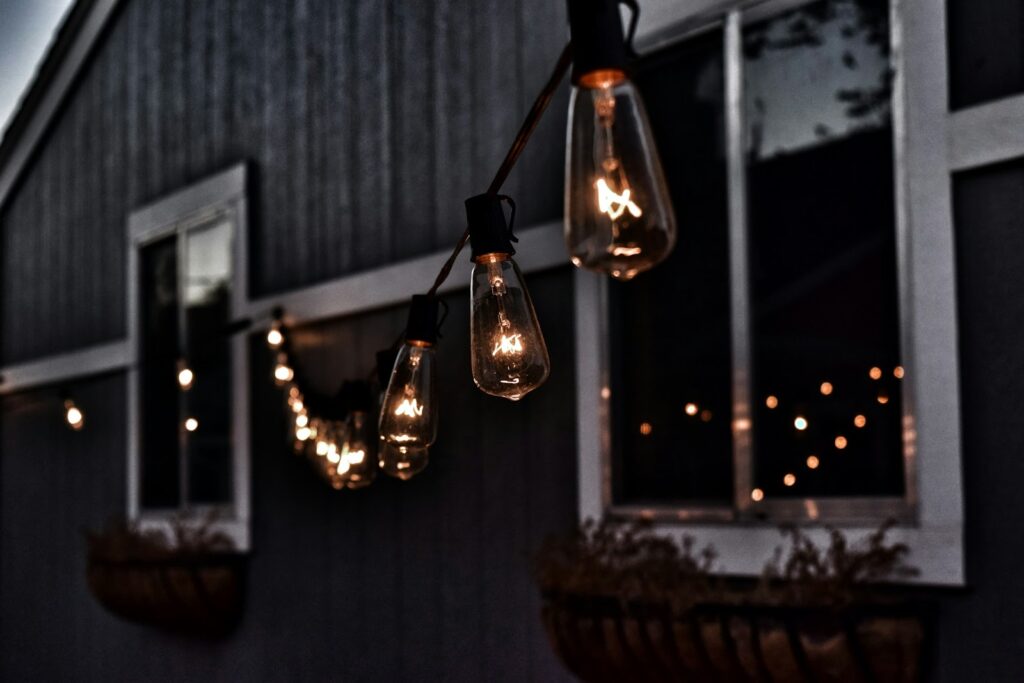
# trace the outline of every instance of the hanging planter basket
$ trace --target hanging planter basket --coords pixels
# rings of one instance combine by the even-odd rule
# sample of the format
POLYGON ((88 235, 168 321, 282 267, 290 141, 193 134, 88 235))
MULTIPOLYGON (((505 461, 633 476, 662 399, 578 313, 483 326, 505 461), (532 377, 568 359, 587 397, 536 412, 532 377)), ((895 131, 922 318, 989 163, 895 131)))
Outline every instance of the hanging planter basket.
POLYGON ((207 637, 224 636, 237 625, 243 609, 245 556, 234 553, 213 553, 204 555, 141 559, 110 559, 90 558, 87 564, 87 580, 90 591, 99 603, 110 612, 127 620, 181 633, 207 637))
POLYGON ((786 607, 771 605, 699 604, 677 614, 668 603, 623 602, 613 597, 550 593, 545 596, 542 618, 553 648, 566 667, 584 681, 724 681, 909 683, 920 680, 924 607, 912 604, 868 604, 844 607, 786 607))

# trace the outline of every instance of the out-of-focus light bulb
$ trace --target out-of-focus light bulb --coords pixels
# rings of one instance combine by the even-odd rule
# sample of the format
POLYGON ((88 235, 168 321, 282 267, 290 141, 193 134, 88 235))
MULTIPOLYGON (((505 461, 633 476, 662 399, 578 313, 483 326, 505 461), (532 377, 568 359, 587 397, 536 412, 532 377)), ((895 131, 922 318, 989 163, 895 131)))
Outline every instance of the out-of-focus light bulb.
POLYGON ((437 300, 432 297, 418 295, 413 297, 406 333, 405 343, 399 349, 382 403, 378 430, 381 440, 387 443, 410 448, 425 448, 433 443, 437 435, 437 422, 435 368, 436 362, 434 345, 436 341, 437 300))
POLYGON ((511 225, 506 221, 502 201, 510 198, 492 194, 482 194, 470 198, 465 201, 474 265, 471 278, 470 340, 472 376, 477 387, 488 394, 513 400, 518 400, 545 382, 550 370, 548 352, 532 302, 521 273, 513 258, 511 225))
POLYGON ((315 450, 316 455, 322 457, 326 456, 328 454, 329 446, 328 442, 322 439, 318 439, 316 443, 315 450))
POLYGON ((199 425, 198 421, 195 417, 190 417, 185 420, 184 425, 185 429, 189 432, 193 432, 197 430, 199 425))
POLYGON ((764 491, 759 488, 754 488, 751 492, 751 499, 755 502, 761 502, 764 498, 764 491))
POLYGON ((898 379, 903 379, 905 372, 903 366, 896 366, 893 371, 894 377, 898 379))
POLYGON ((275 320, 271 328, 267 331, 266 339, 268 346, 273 349, 278 349, 284 344, 284 335, 282 331, 280 322, 275 320))
POLYGON ((277 358, 273 373, 274 380, 277 385, 281 386, 291 382, 294 377, 294 370, 290 367, 286 354, 280 353, 277 358))
POLYGON ((85 420, 83 411, 79 408, 76 405, 72 400, 69 399, 64 401, 64 408, 65 412, 64 416, 66 424, 73 430, 78 431, 84 427, 85 420))
POLYGON ((787 473, 783 478, 783 482, 785 486, 790 487, 794 486, 796 483, 796 476, 791 473, 787 473))
POLYGON ((822 382, 819 388, 821 394, 826 396, 832 394, 833 390, 833 386, 830 382, 826 381, 822 382))
POLYGON ((775 395, 770 395, 766 397, 765 404, 767 408, 771 409, 775 409, 778 405, 778 399, 775 395))
POLYGON ((574 265, 608 274, 625 281, 661 262, 671 252, 676 238, 676 219, 641 97, 624 72, 627 54, 617 2, 613 0, 569 0, 574 66, 569 118, 565 188, 565 236, 574 265))
POLYGON ((869 373, 869 377, 874 380, 879 380, 882 375, 882 370, 878 366, 870 368, 869 373))
POLYGON ((803 431, 807 429, 808 425, 808 422, 806 418, 802 416, 797 416, 794 420, 794 428, 799 431, 803 431))
POLYGON ((697 404, 691 402, 684 405, 684 412, 689 416, 694 416, 698 414, 699 410, 697 404))
POLYGON ((300 441, 305 441, 309 440, 312 434, 312 430, 308 427, 301 427, 296 430, 296 438, 300 441))
POLYGON ((429 460, 429 453, 427 448, 409 448, 381 442, 379 458, 379 467, 388 475, 403 480, 408 480, 425 469, 429 460))
MULTIPOLYGON (((371 400, 368 387, 365 388, 365 401, 361 396, 355 409, 351 410, 346 421, 346 437, 341 449, 338 471, 339 476, 343 476, 345 485, 349 488, 360 488, 370 485, 375 478, 377 466, 374 449, 376 441, 371 420, 367 411, 371 400), (344 472, 340 471, 345 462, 344 472)), ((362 394, 362 382, 359 390, 362 394)))
POLYGON ((810 455, 806 460, 806 464, 809 469, 816 469, 819 467, 820 461, 818 457, 814 455, 810 455))
POLYGON ((194 383, 195 376, 193 371, 188 366, 185 360, 183 359, 178 361, 178 367, 177 380, 180 388, 183 392, 191 389, 194 383))
POLYGON ((295 421, 295 425, 300 428, 308 426, 309 420, 308 415, 304 412, 297 414, 295 421))

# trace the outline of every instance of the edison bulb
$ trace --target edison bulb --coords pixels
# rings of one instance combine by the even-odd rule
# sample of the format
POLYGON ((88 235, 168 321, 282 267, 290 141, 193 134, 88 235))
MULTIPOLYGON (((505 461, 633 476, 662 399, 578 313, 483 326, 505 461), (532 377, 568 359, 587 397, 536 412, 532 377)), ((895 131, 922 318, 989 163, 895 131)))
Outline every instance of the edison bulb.
POLYGON ((473 378, 477 387, 491 395, 517 400, 542 384, 548 376, 550 369, 548 353, 531 300, 517 265, 508 254, 495 253, 483 255, 476 260, 471 281, 471 361, 473 378))
POLYGON ((408 480, 425 469, 428 465, 429 457, 428 448, 410 448, 382 443, 380 450, 379 463, 380 468, 388 475, 403 480, 408 480))
POLYGON ((278 354, 277 360, 273 372, 274 381, 278 386, 282 386, 292 381, 294 377, 294 371, 288 364, 287 356, 284 354, 278 354))
POLYGON ((372 431, 372 425, 367 413, 361 410, 351 411, 347 421, 346 438, 341 450, 339 463, 336 469, 347 487, 354 489, 365 487, 372 483, 376 475, 377 463, 373 449, 375 440, 372 431))
POLYGON ((642 100, 633 85, 620 69, 604 69, 589 73, 578 79, 572 91, 569 116, 565 190, 565 236, 573 263, 579 267, 608 274, 620 280, 628 280, 666 259, 677 240, 675 216, 642 100))
POLYGON ((407 340, 401 347, 396 359, 382 405, 379 424, 380 439, 386 443, 413 448, 425 448, 435 442, 437 431, 436 389, 435 384, 435 349, 431 343, 415 340, 407 340))

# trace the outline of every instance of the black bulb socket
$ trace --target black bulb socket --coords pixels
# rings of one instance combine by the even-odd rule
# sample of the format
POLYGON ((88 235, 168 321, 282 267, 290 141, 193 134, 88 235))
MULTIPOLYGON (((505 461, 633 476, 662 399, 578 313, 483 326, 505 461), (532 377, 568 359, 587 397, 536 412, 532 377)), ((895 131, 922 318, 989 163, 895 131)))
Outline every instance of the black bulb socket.
POLYGON ((438 301, 436 297, 429 295, 413 295, 409 312, 405 336, 406 342, 418 342, 429 345, 435 344, 437 340, 438 301))
POLYGON ((465 201, 468 228, 470 236, 472 258, 475 262, 479 257, 489 254, 504 254, 511 255, 515 253, 512 243, 512 230, 507 221, 502 203, 503 196, 487 193, 471 197, 465 201))
POLYGON ((618 72, 624 76, 629 56, 624 36, 619 6, 621 0, 568 0, 568 8, 572 45, 573 60, 572 81, 575 86, 588 85, 586 76, 598 72, 618 72))

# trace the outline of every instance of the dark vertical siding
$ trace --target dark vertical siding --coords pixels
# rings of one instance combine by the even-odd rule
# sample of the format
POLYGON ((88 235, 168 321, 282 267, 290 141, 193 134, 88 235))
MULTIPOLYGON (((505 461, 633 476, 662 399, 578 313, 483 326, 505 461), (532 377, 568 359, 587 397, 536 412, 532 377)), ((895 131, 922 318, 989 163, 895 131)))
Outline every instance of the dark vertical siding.
MULTIPOLYGON (((485 189, 538 86, 543 83, 566 37, 562 3, 543 0, 332 2, 327 1, 213 0, 203 3, 126 0, 16 192, 0 213, 0 365, 118 338, 124 334, 125 220, 130 210, 243 158, 253 160, 258 176, 251 244, 251 293, 257 296, 305 285, 446 247, 464 228, 462 199, 485 189)), ((555 219, 560 213, 564 96, 554 106, 508 187, 521 200, 523 223, 555 219)))
POLYGON ((1024 0, 946 0, 949 54, 949 96, 951 109, 958 109, 988 102, 1024 92, 1024 0))
POLYGON ((1021 589, 1019 563, 1024 554, 1024 540, 1019 529, 1024 510, 1019 492, 1024 476, 1024 431, 1021 427, 1021 412, 1024 405, 1024 345, 1020 344, 1024 321, 1024 231, 1020 220, 1024 212, 1024 165, 1021 161, 955 176, 954 180, 962 386, 964 496, 966 508, 965 543, 967 579, 971 594, 945 602, 942 611, 935 669, 940 681, 970 680, 1006 681, 1019 679, 1024 648, 1024 594, 1021 589))
MULTIPOLYGON (((86 415, 86 429, 77 433, 61 427, 61 404, 55 388, 0 399, 0 639, 0 680, 292 681, 362 680, 549 681, 566 679, 548 645, 539 619, 539 596, 530 579, 529 558, 545 534, 571 527, 576 516, 574 412, 564 408, 574 400, 573 333, 562 312, 571 305, 571 274, 565 269, 530 278, 540 318, 547 329, 553 368, 548 384, 516 405, 475 391, 469 374, 466 293, 449 296, 451 312, 439 352, 443 398, 441 431, 428 470, 407 483, 383 477, 367 490, 333 492, 287 447, 282 395, 270 384, 270 356, 258 338, 252 341, 254 551, 250 562, 247 608, 239 631, 220 643, 195 642, 117 620, 94 603, 85 586, 83 527, 95 527, 124 509, 125 471, 124 377, 120 375, 97 378, 70 387, 86 415)), ((365 376, 377 348, 388 345, 404 321, 404 310, 386 310, 295 331, 293 341, 299 362, 318 391, 331 394, 345 378, 365 376)))

